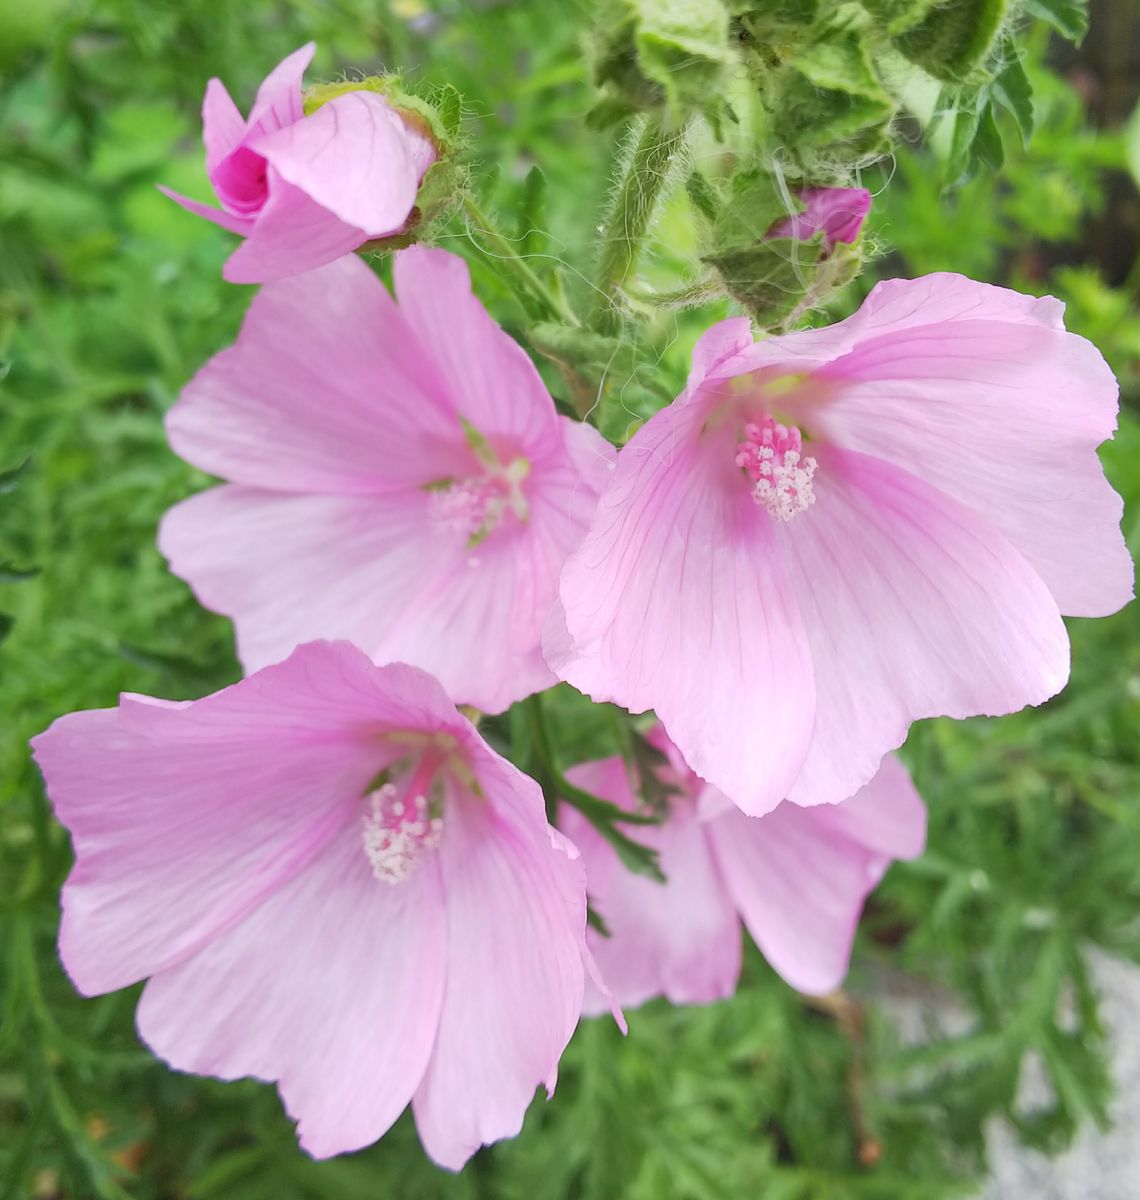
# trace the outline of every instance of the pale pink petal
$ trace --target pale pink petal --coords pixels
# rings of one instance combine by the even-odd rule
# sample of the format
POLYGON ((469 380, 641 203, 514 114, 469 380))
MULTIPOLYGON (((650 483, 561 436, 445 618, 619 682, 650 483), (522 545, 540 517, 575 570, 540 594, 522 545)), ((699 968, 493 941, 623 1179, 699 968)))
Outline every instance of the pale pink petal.
POLYGON ((246 238, 225 263, 222 276, 230 283, 268 283, 316 269, 352 252, 368 239, 368 234, 358 227, 346 224, 299 189, 289 184, 271 167, 268 173, 268 198, 258 212, 256 222, 246 238))
MULTIPOLYGON (((658 995, 676 1004, 701 1004, 727 997, 734 991, 740 970, 741 940, 739 921, 711 855, 704 828, 689 797, 677 797, 662 824, 625 827, 632 838, 659 851, 659 864, 667 880, 662 884, 624 868, 613 849, 576 810, 563 805, 559 823, 582 854, 586 869, 586 889, 592 905, 608 926, 610 938, 589 929, 587 938, 604 981, 620 1005, 633 1008, 658 995)), ((629 811, 636 808, 624 762, 617 757, 574 767, 567 774, 572 783, 629 811)), ((592 1012, 604 1011, 609 1005, 595 1003, 588 1006, 592 1012)))
POLYGON ((732 317, 721 321, 708 328, 694 345, 691 358, 691 368, 686 387, 687 394, 698 390, 707 377, 717 374, 720 367, 731 361, 739 354, 752 349, 754 342, 750 320, 746 317, 732 317))
POLYGON ((415 331, 446 386, 457 411, 493 443, 525 446, 529 457, 541 456, 561 442, 556 409, 528 354, 499 327, 471 291, 469 272, 463 260, 440 249, 415 246, 396 254, 394 272, 396 293, 402 314, 415 331))
MULTIPOLYGON (((556 508, 559 496, 534 505, 527 525, 497 530, 475 548, 468 547, 466 535, 433 517, 434 494, 411 489, 382 496, 293 495, 227 485, 192 497, 165 514, 158 543, 175 573, 189 581, 203 605, 234 618, 240 657, 247 672, 281 659, 297 644, 317 637, 350 639, 378 662, 407 661, 434 673, 456 700, 493 713, 554 682, 540 649, 542 623, 553 600, 560 565, 583 531, 587 514, 556 508)), ((579 501, 567 469, 562 498, 571 506, 579 501)))
POLYGON ((557 637, 558 614, 552 617, 546 653, 554 672, 596 700, 613 700, 636 712, 654 708, 693 769, 728 792, 746 811, 765 813, 782 800, 797 774, 812 731, 814 688, 806 635, 776 547, 772 524, 739 483, 731 441, 701 427, 707 414, 700 405, 673 405, 654 416, 623 450, 584 544, 569 559, 559 584, 567 639, 557 637))
POLYGON ((708 822, 706 828, 728 889, 752 936, 773 967, 796 989, 811 994, 825 994, 839 985, 846 972, 856 925, 866 896, 876 886, 893 858, 913 858, 921 851, 925 835, 925 809, 904 768, 892 756, 868 786, 843 804, 805 809, 787 801, 762 818, 751 818, 731 808, 708 822))
POLYGON ((223 159, 236 148, 245 133, 246 123, 221 80, 214 78, 208 82, 202 106, 203 137, 206 153, 206 171, 211 175, 223 159))
POLYGON ((246 215, 232 214, 205 203, 188 198, 162 185, 156 185, 158 190, 189 212, 202 217, 231 232, 245 235, 253 228, 254 218, 246 215))
POLYGON ((415 202, 419 176, 406 133, 383 98, 373 92, 353 90, 322 105, 314 114, 269 134, 249 139, 249 148, 262 155, 283 179, 347 226, 363 231, 370 239, 397 231, 405 222, 415 202))
POLYGON ((1040 574, 1065 615, 1099 616, 1116 611, 1132 597, 1133 564, 1119 527, 1123 503, 1106 480, 1095 450, 1115 429, 1118 388, 1100 353, 1085 339, 1052 327, 990 319, 917 326, 867 342, 819 373, 837 391, 833 401, 803 407, 811 431, 848 448, 892 461, 954 497, 998 528, 1040 574))
MULTIPOLYGON (((377 693, 377 677, 406 681, 418 700, 424 677, 406 667, 379 673, 358 650, 344 644, 303 647, 284 663, 194 703, 176 706, 124 699, 118 709, 75 713, 62 718, 32 742, 58 818, 71 832, 77 863, 64 889, 61 955, 77 987, 87 995, 117 989, 181 960, 238 921, 310 862, 353 815, 356 800, 392 753, 367 734, 369 718, 378 724, 398 713, 405 727, 412 723, 403 708, 377 693)), ((448 703, 432 680, 423 722, 437 724, 448 703)))
POLYGON ((1053 297, 1036 298, 950 273, 934 273, 912 280, 894 279, 877 282, 855 314, 833 325, 764 339, 731 361, 724 373, 733 375, 764 367, 784 367, 791 371, 811 371, 845 354, 869 339, 906 329, 949 321, 996 321, 1063 329, 1063 305, 1053 297))
POLYGON ((297 1120, 301 1146, 317 1159, 357 1149, 377 1140, 405 1108, 423 1076, 436 1038, 446 970, 446 919, 435 857, 425 854, 409 878, 396 886, 373 878, 356 820, 312 863, 239 924, 186 961, 155 976, 146 986, 138 1011, 139 1032, 152 1049, 176 1069, 231 1079, 246 1076, 277 1082, 286 1110, 297 1120))
POLYGON ((309 42, 285 58, 266 78, 260 86, 249 117, 248 127, 250 136, 267 133, 302 120, 304 113, 302 97, 302 78, 315 53, 315 42, 309 42))
POLYGON ((1065 685, 1069 667, 1068 639, 1054 600, 1031 566, 987 521, 919 479, 879 459, 820 446, 813 507, 778 527, 777 539, 792 578, 811 643, 817 693, 815 729, 803 769, 787 796, 798 804, 840 802, 872 778, 883 755, 903 742, 910 722, 932 716, 998 715, 1043 702, 1065 685))
POLYGON ((365 263, 350 255, 309 274, 267 285, 254 298, 235 346, 216 355, 193 379, 167 417, 167 430, 174 450, 202 469, 238 482, 284 490, 357 493, 381 491, 464 473, 472 460, 441 383, 386 289, 365 263))
POLYGON ((538 1084, 553 1090, 558 1060, 578 1021, 583 1000, 585 907, 582 864, 568 857, 566 843, 547 827, 538 787, 500 759, 496 768, 475 767, 484 799, 457 791, 449 798, 443 838, 438 851, 448 918, 448 975, 437 1040, 428 1071, 412 1103, 424 1148, 439 1164, 457 1170, 480 1145, 517 1134, 538 1084))

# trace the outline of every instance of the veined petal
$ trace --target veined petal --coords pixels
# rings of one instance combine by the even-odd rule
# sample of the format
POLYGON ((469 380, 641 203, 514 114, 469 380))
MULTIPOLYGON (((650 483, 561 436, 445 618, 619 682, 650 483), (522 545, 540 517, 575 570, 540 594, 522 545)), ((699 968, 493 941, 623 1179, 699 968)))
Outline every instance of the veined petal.
POLYGON ((363 849, 358 820, 345 829, 321 856, 246 919, 187 960, 150 980, 138 1009, 139 1032, 151 1048, 176 1069, 234 1079, 245 1075, 276 1082, 288 1113, 297 1120, 301 1146, 317 1159, 361 1148, 379 1138, 408 1104, 426 1069, 438 1028, 446 966, 446 920, 436 861, 426 854, 407 881, 394 885, 374 879, 363 849))
POLYGON ((1043 702, 1064 686, 1069 670, 1068 638, 1055 602, 1035 570, 993 527, 953 499, 905 471, 870 456, 820 446, 813 506, 779 528, 776 535, 793 582, 811 643, 817 693, 816 727, 801 773, 787 794, 794 802, 808 805, 841 801, 872 779, 883 755, 903 742, 910 722, 924 717, 998 715, 1043 702))
MULTIPOLYGON (((837 388, 835 400, 818 405, 813 431, 842 446, 894 462, 960 501, 996 527, 1020 551, 1046 583, 1065 615, 1100 616, 1116 611, 1132 597, 1134 568, 1119 527, 1124 504, 1105 479, 1095 448, 1115 430, 1118 388, 1114 377, 1098 351, 1084 339, 1051 326, 991 320, 960 320, 911 328, 867 341, 819 374, 837 388)), ((813 420, 810 403, 804 417, 813 420)))
MULTIPOLYGON (((633 838, 657 850, 665 884, 631 873, 593 827, 576 810, 563 807, 560 825, 580 851, 586 866, 586 893, 611 932, 607 938, 589 929, 587 939, 606 985, 620 1005, 633 1008, 661 994, 674 1004, 704 1004, 733 994, 742 962, 740 924, 713 860, 703 824, 697 820, 695 805, 689 797, 677 797, 661 824, 629 827, 633 838)), ((618 757, 574 766, 567 774, 572 783, 631 812, 636 808, 624 762, 618 757)), ((590 1007, 593 1013, 608 1011, 608 1005, 598 996, 590 1007)))
POLYGON ((376 672, 352 646, 304 646, 282 664, 191 704, 174 705, 124 698, 118 709, 69 714, 32 742, 58 818, 71 831, 77 863, 64 889, 60 953, 77 987, 87 995, 114 990, 180 961, 239 921, 311 862, 352 816, 364 788, 392 754, 368 734, 368 715, 380 724, 388 711, 360 667, 376 672))
POLYGON ((310 116, 248 141, 249 148, 264 156, 281 178, 345 225, 372 238, 395 232, 403 226, 414 204, 420 177, 408 140, 384 99, 371 91, 351 91, 327 102, 310 116))
POLYGON ((565 843, 546 824, 538 786, 497 757, 475 767, 484 799, 455 789, 449 800, 444 835, 438 851, 448 917, 448 974, 437 1040, 426 1076, 413 1101, 417 1127, 428 1154, 445 1168, 458 1169, 480 1145, 516 1135, 538 1084, 553 1090, 558 1060, 580 1017, 584 989, 585 905, 582 863, 571 858, 565 843))
POLYGON ((653 708, 693 769, 727 793, 748 812, 765 813, 781 801, 797 775, 811 734, 814 712, 814 684, 806 634, 781 561, 772 524, 735 477, 730 443, 707 445, 706 413, 700 405, 672 406, 655 415, 624 448, 583 545, 569 558, 559 585, 566 637, 558 637, 559 613, 552 617, 544 649, 554 672, 596 700, 612 700, 636 712, 653 708))
POLYGON ((312 61, 316 48, 315 42, 309 42, 286 57, 266 78, 260 86, 249 116, 248 129, 251 138, 303 120, 302 81, 304 73, 312 61))
POLYGON ((865 898, 878 883, 893 858, 916 858, 924 844, 926 819, 924 807, 903 766, 891 755, 871 783, 844 803, 804 808, 787 801, 762 818, 750 818, 729 806, 705 825, 718 863, 734 903, 754 939, 774 968, 794 987, 809 994, 822 994, 837 988, 847 970, 853 938, 865 898))
POLYGON ((437 376, 386 289, 365 263, 350 255, 306 275, 268 284, 254 297, 236 344, 214 356, 190 382, 166 419, 173 450, 201 468, 239 483, 297 492, 363 493, 385 491, 467 472, 472 460, 437 376))
POLYGON ((464 260, 439 249, 416 246, 401 251, 395 258, 395 288, 401 313, 414 330, 442 380, 457 412, 493 443, 522 448, 529 457, 537 458, 558 449, 561 441, 558 418, 549 394, 528 355, 498 325, 471 291, 469 272, 464 260))
POLYGON ((202 107, 203 137, 206 153, 206 167, 208 173, 212 173, 224 158, 236 148, 245 133, 246 123, 221 79, 213 78, 207 84, 202 107))
POLYGON ((222 276, 230 283, 267 283, 314 270, 348 254, 369 239, 366 230, 344 222, 301 189, 290 184, 271 166, 268 172, 268 196, 246 238, 225 263, 222 276))

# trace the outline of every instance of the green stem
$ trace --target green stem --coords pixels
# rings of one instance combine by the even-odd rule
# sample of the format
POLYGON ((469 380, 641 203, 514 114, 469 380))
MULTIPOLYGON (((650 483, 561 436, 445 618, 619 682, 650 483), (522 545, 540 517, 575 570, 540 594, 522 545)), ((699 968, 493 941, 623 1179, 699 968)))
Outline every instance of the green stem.
POLYGON ((463 206, 469 219, 468 232, 473 243, 504 272, 508 272, 522 287, 532 304, 538 306, 537 316, 541 319, 560 321, 575 327, 580 323, 560 293, 543 282, 510 240, 500 233, 469 193, 464 195, 463 206))
POLYGON ((602 331, 612 332, 620 327, 621 319, 615 302, 635 268, 653 213, 670 173, 671 162, 684 145, 686 126, 668 130, 657 117, 646 117, 636 132, 632 151, 625 165, 604 229, 596 279, 596 291, 589 322, 602 331))
POLYGON ((535 694, 523 702, 529 721, 533 749, 536 761, 534 775, 547 798, 549 817, 553 820, 557 813, 551 811, 551 801, 562 800, 581 813, 610 845, 627 868, 661 882, 665 879, 658 863, 658 852, 629 837, 618 829, 616 823, 658 824, 658 817, 630 812, 571 784, 556 766, 540 695, 535 694))

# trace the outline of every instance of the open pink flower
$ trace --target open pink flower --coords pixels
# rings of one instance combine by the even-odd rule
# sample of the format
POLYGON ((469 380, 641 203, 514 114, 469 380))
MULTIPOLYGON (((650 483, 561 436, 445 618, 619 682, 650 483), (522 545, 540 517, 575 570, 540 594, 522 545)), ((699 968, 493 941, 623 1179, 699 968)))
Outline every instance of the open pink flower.
POLYGON ((801 189, 796 193, 798 200, 805 205, 804 211, 784 218, 770 229, 767 236, 808 240, 822 231, 826 251, 830 252, 837 243, 853 244, 857 239, 872 202, 871 193, 863 188, 814 187, 801 189))
MULTIPOLYGON (((704 1003, 730 996, 735 989, 741 968, 741 920, 776 971, 796 989, 821 995, 839 986, 847 970, 854 933, 863 904, 893 859, 911 859, 923 852, 926 811, 902 763, 889 755, 872 781, 844 803, 806 808, 785 802, 764 817, 749 817, 690 771, 659 726, 650 737, 669 759, 657 772, 660 782, 674 792, 661 825, 638 827, 638 839, 658 849, 665 885, 623 869, 614 851, 576 811, 566 809, 559 823, 580 849, 586 868, 586 890, 609 930, 609 938, 588 930, 587 939, 613 1000, 631 1008, 661 994, 675 1004, 704 1003)), ((622 758, 580 764, 567 773, 573 783, 630 811, 642 811, 622 758)), ((595 993, 587 999, 587 1011, 605 1011, 610 1001, 595 993)))
POLYGON ((422 1142, 437 1163, 456 1169, 482 1144, 516 1134, 538 1083, 554 1086, 557 1062, 579 1018, 583 994, 585 910, 583 870, 575 849, 547 825, 540 788, 490 749, 430 676, 404 665, 377 667, 348 643, 311 643, 281 662, 201 700, 182 704, 125 695, 117 708, 66 715, 32 742, 56 812, 73 837, 77 862, 64 888, 60 952, 75 985, 86 995, 108 992, 149 977, 138 1011, 139 1031, 154 1051, 177 1069, 232 1079, 243 1076, 275 1081, 305 1149, 318 1158, 356 1149, 380 1137, 411 1100, 422 1142))
POLYGON ((1062 327, 1062 307, 951 274, 879 283, 856 314, 835 326, 753 342, 746 319, 731 319, 711 328, 697 345, 688 388, 676 402, 651 418, 623 450, 582 545, 567 561, 547 636, 548 661, 562 677, 594 698, 656 712, 694 770, 756 816, 786 798, 801 804, 840 801, 867 783, 916 718, 1007 713, 1053 696, 1067 681, 1070 647, 1060 613, 1092 617, 1115 611, 1131 597, 1133 568, 1119 528, 1122 503, 1105 479, 1095 449, 1115 428, 1118 388, 1095 347, 1062 327))
POLYGON ((455 700, 493 712, 555 681, 540 652, 541 626, 552 604, 562 563, 584 534, 599 488, 612 467, 612 449, 592 428, 560 417, 528 356, 497 326, 472 294, 465 263, 444 251, 415 247, 395 256, 396 303, 367 265, 352 255, 309 274, 265 286, 253 301, 237 344, 214 357, 190 383, 166 421, 173 448, 196 465, 235 482, 184 501, 165 516, 158 541, 175 572, 188 580, 205 606, 234 617, 240 656, 248 671, 279 659, 299 643, 318 637, 348 638, 378 661, 405 661, 433 672, 455 700))
POLYGON ((328 101, 307 117, 303 111, 301 79, 316 50, 312 42, 287 57, 262 83, 248 120, 242 117, 221 81, 213 78, 207 86, 202 111, 207 173, 222 208, 217 209, 161 188, 182 207, 246 238, 225 264, 224 277, 235 284, 264 282, 312 269, 352 251, 371 240, 400 232, 411 214, 421 180, 438 155, 432 140, 411 126, 376 92, 355 89, 328 101))

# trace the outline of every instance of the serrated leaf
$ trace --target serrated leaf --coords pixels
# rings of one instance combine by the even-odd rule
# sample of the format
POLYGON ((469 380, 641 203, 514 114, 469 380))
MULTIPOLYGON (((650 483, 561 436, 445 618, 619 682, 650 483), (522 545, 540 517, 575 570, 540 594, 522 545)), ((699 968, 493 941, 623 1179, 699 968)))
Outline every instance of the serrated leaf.
POLYGON ((1001 53, 1006 65, 990 84, 990 95, 1012 115, 1017 125, 1023 145, 1027 145, 1034 130, 1034 110, 1032 98, 1032 86, 1012 41, 1007 39, 1003 45, 1001 53))
POLYGON ((980 114, 977 130, 971 150, 971 164, 981 163, 996 171, 1004 164, 1004 151, 1001 134, 996 123, 992 104, 987 103, 980 114))
POLYGON ((1069 41, 1079 44, 1083 39, 1088 27, 1088 0, 1023 0, 1023 12, 1046 21, 1059 33, 1069 41))

